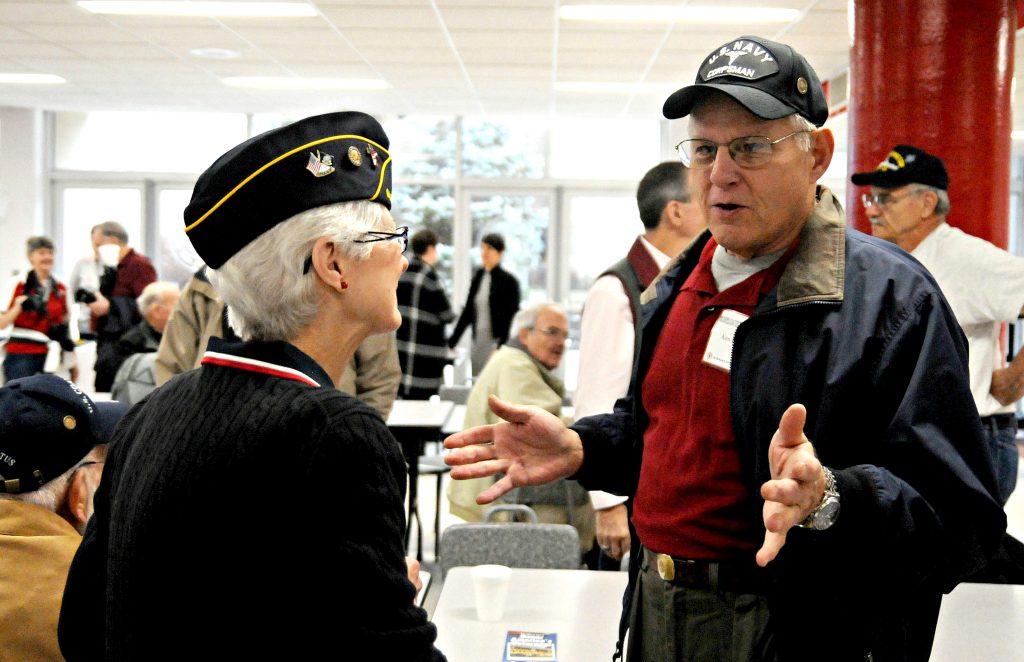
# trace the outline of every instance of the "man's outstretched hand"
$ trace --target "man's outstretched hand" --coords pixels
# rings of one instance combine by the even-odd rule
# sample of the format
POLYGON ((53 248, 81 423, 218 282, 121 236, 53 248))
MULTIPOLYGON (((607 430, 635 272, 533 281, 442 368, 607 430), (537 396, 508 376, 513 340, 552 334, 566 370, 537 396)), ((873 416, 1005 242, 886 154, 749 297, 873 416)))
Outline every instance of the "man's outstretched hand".
POLYGON ((762 485, 760 492, 764 499, 763 516, 766 530, 764 542, 756 556, 757 563, 763 567, 773 560, 785 544, 788 531, 801 522, 821 503, 825 493, 826 481, 823 469, 814 452, 813 446, 804 434, 803 430, 806 420, 806 410, 802 404, 793 404, 783 413, 777 431, 770 442, 769 453, 771 479, 762 485))
POLYGON ((496 424, 475 427, 453 435, 444 440, 445 448, 452 449, 445 457, 446 463, 452 466, 451 476, 455 479, 479 478, 501 473, 505 475, 475 499, 479 505, 490 503, 515 487, 542 484, 571 475, 577 471, 583 462, 583 448, 579 435, 566 427, 559 418, 544 410, 534 406, 515 406, 491 394, 488 401, 491 410, 504 421, 496 424))

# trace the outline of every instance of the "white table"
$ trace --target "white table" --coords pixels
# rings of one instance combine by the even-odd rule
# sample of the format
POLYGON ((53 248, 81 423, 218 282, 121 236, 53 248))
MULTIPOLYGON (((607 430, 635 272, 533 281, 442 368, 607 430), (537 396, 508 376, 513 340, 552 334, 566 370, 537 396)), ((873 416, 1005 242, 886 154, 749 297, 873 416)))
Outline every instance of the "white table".
POLYGON ((451 570, 445 579, 433 619, 438 629, 437 646, 451 662, 500 662, 508 630, 557 633, 557 657, 559 662, 599 662, 610 659, 615 647, 621 610, 621 598, 627 582, 627 573, 578 570, 513 569, 503 620, 499 622, 481 622, 476 619, 472 582, 468 568, 457 567, 451 570))
POLYGON ((929 662, 963 662, 967 661, 1004 662, 1024 660, 1024 585, 978 584, 963 583, 956 587, 949 595, 943 596, 931 658, 929 662))

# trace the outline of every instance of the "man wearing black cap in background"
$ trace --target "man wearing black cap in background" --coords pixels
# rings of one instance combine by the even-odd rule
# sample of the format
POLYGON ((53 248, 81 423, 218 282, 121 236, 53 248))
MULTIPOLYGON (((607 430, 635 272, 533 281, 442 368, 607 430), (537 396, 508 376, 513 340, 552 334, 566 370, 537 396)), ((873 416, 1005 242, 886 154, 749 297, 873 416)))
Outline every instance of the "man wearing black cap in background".
POLYGON ((861 196, 874 236, 893 242, 916 257, 934 276, 961 326, 968 340, 971 391, 987 436, 996 471, 1001 502, 1005 504, 1017 483, 1019 457, 1016 445, 1017 422, 1014 403, 1024 395, 1024 352, 1019 353, 1009 366, 1003 367, 1000 345, 1002 323, 1014 323, 1024 307, 1024 260, 946 223, 951 206, 948 191, 949 179, 944 163, 940 158, 909 145, 896 145, 874 171, 853 174, 853 184, 871 187, 871 191, 861 196))
POLYGON ((406 469, 400 448, 377 411, 334 387, 360 342, 370 335, 391 332, 400 325, 396 294, 398 280, 407 263, 403 255, 408 228, 395 228, 390 212, 392 162, 387 137, 377 120, 356 111, 314 116, 252 138, 224 154, 200 176, 184 214, 187 233, 228 310, 229 322, 242 341, 211 339, 199 369, 176 376, 130 411, 112 443, 93 518, 69 576, 60 622, 60 647, 67 660, 400 660, 404 662, 441 662, 445 659, 433 646, 437 631, 414 602, 416 566, 407 567, 404 542, 406 469))
POLYGON ((128 407, 116 402, 93 402, 72 383, 54 375, 39 375, 11 381, 0 389, 0 571, 0 662, 48 662, 61 659, 57 643, 57 621, 67 572, 93 508, 92 497, 99 484, 106 446, 120 417, 128 407))
POLYGON ((589 488, 635 496, 633 521, 643 548, 632 555, 628 659, 658 662, 681 660, 924 660, 929 656, 941 595, 986 560, 1005 530, 1005 517, 996 500, 996 484, 967 381, 966 343, 935 283, 921 266, 890 245, 847 228, 842 210, 830 191, 816 183, 831 162, 834 143, 824 124, 829 112, 817 76, 804 58, 782 43, 745 35, 721 46, 703 60, 695 84, 675 92, 663 107, 669 120, 689 116, 689 137, 678 148, 693 172, 694 195, 710 226, 648 289, 640 352, 629 395, 609 414, 584 418, 568 428, 546 413, 497 401, 492 407, 509 422, 464 432, 447 439, 453 479, 504 472, 505 476, 477 498, 484 503, 513 487, 571 475, 589 488))

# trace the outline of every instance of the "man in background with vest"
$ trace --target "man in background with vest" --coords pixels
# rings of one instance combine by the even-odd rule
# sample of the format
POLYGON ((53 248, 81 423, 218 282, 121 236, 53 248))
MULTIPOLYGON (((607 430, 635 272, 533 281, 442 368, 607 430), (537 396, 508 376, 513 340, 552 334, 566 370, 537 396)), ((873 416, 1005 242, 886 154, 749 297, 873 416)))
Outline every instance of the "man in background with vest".
MULTIPOLYGON (((588 292, 582 312, 579 369, 574 405, 576 418, 611 412, 616 400, 627 394, 640 322, 640 295, 670 259, 682 251, 706 226, 699 208, 691 199, 688 168, 679 162, 663 162, 650 169, 638 184, 637 205, 645 231, 633 243, 625 257, 610 267, 597 279, 588 292)), ((590 494, 596 514, 597 541, 603 551, 614 559, 621 559, 630 547, 626 498, 595 491, 590 494)))

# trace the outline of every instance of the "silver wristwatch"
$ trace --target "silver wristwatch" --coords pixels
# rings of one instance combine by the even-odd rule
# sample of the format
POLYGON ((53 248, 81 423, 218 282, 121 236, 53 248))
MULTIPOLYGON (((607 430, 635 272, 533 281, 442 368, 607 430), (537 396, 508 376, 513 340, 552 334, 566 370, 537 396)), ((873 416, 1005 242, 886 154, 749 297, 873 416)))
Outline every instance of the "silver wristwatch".
POLYGON ((802 528, 819 531, 828 529, 834 524, 838 517, 840 509, 840 503, 839 496, 834 475, 827 467, 822 467, 826 480, 825 492, 819 505, 808 515, 806 519, 797 525, 802 528))

